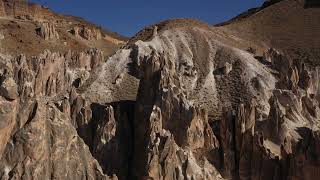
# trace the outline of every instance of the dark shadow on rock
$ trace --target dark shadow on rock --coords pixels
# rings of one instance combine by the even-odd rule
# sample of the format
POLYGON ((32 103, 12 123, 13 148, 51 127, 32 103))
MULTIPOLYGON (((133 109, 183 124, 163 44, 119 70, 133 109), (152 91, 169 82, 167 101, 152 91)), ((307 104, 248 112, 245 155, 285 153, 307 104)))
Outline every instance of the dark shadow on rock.
POLYGON ((118 102, 113 102, 109 104, 99 104, 95 103, 91 104, 92 116, 93 127, 95 131, 92 135, 92 142, 94 142, 90 149, 93 155, 98 161, 102 167, 104 172, 109 175, 116 174, 120 180, 123 179, 130 179, 130 171, 132 163, 133 156, 134 136, 134 123, 135 101, 120 101, 118 102), (110 107, 112 106, 114 113, 114 118, 116 129, 114 136, 106 142, 101 144, 98 138, 102 135, 97 133, 98 126, 107 125, 105 121, 110 121, 108 115, 106 108, 110 107))

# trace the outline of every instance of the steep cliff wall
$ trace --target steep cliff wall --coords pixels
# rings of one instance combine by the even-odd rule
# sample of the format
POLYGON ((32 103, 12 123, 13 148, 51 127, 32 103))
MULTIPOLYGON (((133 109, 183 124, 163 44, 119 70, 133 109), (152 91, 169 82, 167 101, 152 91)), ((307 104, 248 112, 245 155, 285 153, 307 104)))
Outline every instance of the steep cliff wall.
POLYGON ((138 72, 137 76, 141 78, 137 98, 135 122, 135 134, 134 167, 133 171, 137 177, 147 176, 156 179, 174 179, 174 177, 193 177, 197 179, 217 179, 219 174, 228 179, 298 179, 302 177, 306 179, 316 179, 319 168, 319 160, 312 153, 319 154, 319 129, 318 116, 320 112, 319 103, 319 66, 315 67, 301 61, 291 59, 273 49, 266 50, 265 54, 266 58, 261 61, 255 59, 253 54, 227 46, 211 38, 215 32, 196 27, 170 29, 155 36, 148 42, 137 41, 131 50, 134 52, 133 61, 138 72), (209 113, 199 110, 203 108, 207 109, 209 113), (269 57, 271 64, 265 63, 269 57), (175 144, 168 147, 171 143, 175 144))
POLYGON ((1 119, 0 134, 0 167, 1 171, 0 174, 1 179, 47 179, 51 178, 64 179, 79 179, 83 178, 92 179, 109 179, 109 177, 105 176, 99 164, 92 156, 88 147, 76 131, 77 123, 71 120, 69 97, 67 96, 72 88, 79 86, 90 76, 90 71, 100 65, 103 61, 103 56, 101 52, 94 50, 84 52, 80 55, 71 53, 64 55, 47 51, 39 56, 28 59, 23 55, 15 58, 8 56, 1 56, 1 66, 0 107, 1 111, 0 115, 1 119))
MULTIPOLYGON (((103 67, 103 71, 85 92, 87 99, 100 102, 112 102, 118 91, 111 88, 112 78, 117 77, 119 87, 126 87, 130 82, 128 78, 132 75, 140 79, 135 108, 134 124, 133 155, 131 174, 134 178, 173 179, 191 177, 198 179, 298 179, 302 177, 306 179, 313 179, 317 177, 318 165, 318 159, 310 154, 318 154, 319 132, 319 124, 317 120, 319 112, 319 81, 319 66, 314 66, 301 59, 293 59, 285 54, 272 48, 266 49, 263 57, 230 46, 223 43, 226 39, 217 35, 215 29, 208 29, 201 26, 191 27, 177 27, 154 33, 149 37, 150 41, 138 41, 117 52, 103 67)), ((124 98, 128 96, 119 96, 124 98)))
MULTIPOLYGON (((245 19, 222 27, 211 27, 199 21, 183 19, 162 22, 141 31, 124 46, 106 60, 102 52, 94 49, 81 52, 54 53, 47 50, 38 56, 28 57, 24 55, 12 56, 0 54, 0 179, 173 179, 178 180, 187 179, 296 180, 300 179, 309 180, 319 179, 320 161, 318 157, 320 153, 320 69, 317 51, 309 50, 318 48, 317 35, 310 43, 305 36, 298 36, 285 43, 299 49, 298 56, 292 56, 282 44, 263 42, 266 37, 251 33, 242 22, 256 22, 264 14, 269 25, 283 17, 269 18, 269 14, 278 15, 279 6, 286 5, 289 14, 293 13, 288 7, 294 6, 293 11, 299 9, 305 19, 309 19, 311 12, 301 9, 303 5, 294 0, 284 0, 250 16, 253 20, 245 19), (237 35, 237 27, 244 32, 237 35), (304 46, 292 42, 303 42, 304 46), (269 12, 269 8, 278 11, 269 12)), ((57 38, 54 27, 45 23, 40 31, 40 38, 57 38)), ((302 30, 294 31, 291 20, 283 22, 289 27, 289 35, 281 34, 287 38, 302 30)), ((308 30, 317 30, 318 26, 313 20, 304 22, 308 30)), ((88 41, 95 35, 75 33, 88 41)), ((275 26, 269 34, 274 35, 281 31, 275 26)), ((19 24, 8 26, 21 28, 19 24)))

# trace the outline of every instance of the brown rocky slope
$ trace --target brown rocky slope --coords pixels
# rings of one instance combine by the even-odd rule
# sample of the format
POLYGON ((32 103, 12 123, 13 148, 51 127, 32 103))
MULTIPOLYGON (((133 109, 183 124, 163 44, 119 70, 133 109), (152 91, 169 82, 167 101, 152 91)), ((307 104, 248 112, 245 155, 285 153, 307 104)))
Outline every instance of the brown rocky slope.
MULTIPOLYGON (((103 53, 99 50, 89 50, 82 52, 55 53, 47 50, 35 57, 1 55, 0 90, 0 179, 214 179, 266 179, 314 180, 318 178, 320 170, 320 136, 319 127, 320 105, 318 35, 311 39, 305 34, 320 27, 312 18, 320 16, 319 9, 304 9, 303 2, 294 0, 284 0, 265 7, 249 16, 222 26, 210 26, 195 20, 181 19, 166 21, 149 27, 141 31, 125 45, 105 61, 103 53), (262 19, 265 24, 266 32, 258 24, 262 19), (277 40, 283 37, 286 41, 277 40), (287 27, 286 31, 281 28, 287 27)), ((44 24, 44 30, 38 31, 49 39, 57 37, 49 25, 44 24)), ((76 27, 72 33, 79 32, 76 27)))
POLYGON ((1 0, 0 3, 0 52, 6 54, 17 55, 24 54, 28 56, 36 56, 41 53, 46 49, 55 52, 67 53, 69 49, 76 52, 84 51, 89 48, 95 48, 104 51, 105 55, 109 55, 114 53, 116 49, 120 47, 127 39, 110 31, 107 31, 99 27, 80 18, 58 14, 45 7, 35 4, 26 2, 28 0, 1 0))

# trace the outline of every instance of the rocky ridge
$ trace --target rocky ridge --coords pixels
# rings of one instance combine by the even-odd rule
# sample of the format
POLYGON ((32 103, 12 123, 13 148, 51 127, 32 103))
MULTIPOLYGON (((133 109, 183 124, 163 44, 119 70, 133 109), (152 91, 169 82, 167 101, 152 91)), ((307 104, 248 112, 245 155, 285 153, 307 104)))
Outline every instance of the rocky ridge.
POLYGON ((40 5, 32 3, 28 3, 28 1, 26 0, 1 0, 0 3, 0 16, 11 17, 24 19, 37 18, 43 18, 47 17, 52 16, 55 14, 48 9, 49 8, 44 8, 40 5))
POLYGON ((0 20, 1 36, 0 41, 2 45, 0 47, 0 52, 4 54, 17 55, 24 54, 29 57, 36 56, 45 50, 48 49, 53 52, 58 52, 65 53, 70 50, 79 53, 91 48, 96 48, 102 51, 104 51, 106 56, 113 54, 120 46, 126 42, 126 38, 88 22, 80 18, 58 14, 50 10, 49 8, 23 0, 0 0, 0 20))

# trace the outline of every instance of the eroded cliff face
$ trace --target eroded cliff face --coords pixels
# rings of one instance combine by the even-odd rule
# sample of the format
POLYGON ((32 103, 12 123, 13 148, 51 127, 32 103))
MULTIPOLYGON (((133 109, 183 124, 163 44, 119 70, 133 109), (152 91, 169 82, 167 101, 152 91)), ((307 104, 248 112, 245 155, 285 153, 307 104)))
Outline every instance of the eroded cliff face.
POLYGON ((81 83, 84 79, 89 77, 90 71, 96 67, 104 61, 102 53, 98 51, 90 50, 79 55, 70 53, 63 55, 47 51, 39 56, 28 59, 22 55, 18 57, 1 56, 1 99, 0 108, 1 124, 0 135, 1 139, 0 152, 0 175, 1 179, 110 179, 103 172, 101 167, 91 154, 88 147, 83 140, 78 134, 69 112, 70 110, 69 94, 71 89, 75 88, 75 82, 81 83))
POLYGON ((42 7, 41 5, 29 3, 27 0, 1 0, 0 3, 0 16, 12 17, 17 18, 23 19, 38 18, 42 18, 50 16, 54 15, 53 14, 53 12, 52 12, 47 8, 42 7))
MULTIPOLYGON (((218 29, 199 22, 184 19, 165 22, 140 33, 131 41, 106 60, 102 52, 94 49, 82 52, 55 53, 47 50, 35 57, 0 55, 0 179, 169 179, 237 179, 268 180, 272 179, 307 180, 318 179, 320 168, 320 133, 319 128, 320 102, 320 68, 317 64, 317 59, 293 57, 281 49, 256 45, 264 54, 256 54, 252 49, 248 52, 233 44, 238 41, 241 46, 245 40, 227 36, 218 29)), ((39 22, 39 34, 45 41, 56 41, 59 37, 54 24, 39 22)), ((78 30, 74 35, 87 40, 97 40, 100 33, 85 29, 78 30)))
POLYGON ((65 179, 106 179, 110 178, 129 179, 299 179, 316 179, 319 168, 319 161, 317 157, 319 153, 319 67, 289 57, 274 48, 266 49, 263 57, 257 57, 253 54, 224 44, 214 39, 215 32, 199 27, 172 28, 154 35, 150 41, 138 41, 121 49, 105 62, 101 51, 93 50, 85 52, 60 54, 47 51, 39 56, 28 59, 22 55, 17 57, 1 56, 1 123, 0 174, 3 179, 48 179, 52 178, 65 179))
POLYGON ((90 41, 94 40, 98 40, 102 39, 102 35, 99 29, 92 29, 85 27, 81 27, 75 26, 71 31, 71 32, 75 37, 79 38, 83 38, 90 41))
POLYGON ((43 39, 48 40, 54 40, 59 39, 59 35, 55 27, 55 24, 47 22, 41 22, 40 21, 39 26, 36 30, 38 35, 42 37, 43 39))
POLYGON ((143 177, 157 179, 217 179, 222 178, 235 179, 316 179, 319 168, 319 161, 315 155, 319 153, 319 124, 318 119, 319 105, 319 67, 310 65, 305 62, 290 58, 274 49, 266 49, 265 57, 255 59, 253 54, 225 45, 211 38, 213 32, 196 27, 194 28, 180 28, 165 31, 148 42, 139 41, 132 45, 131 52, 137 77, 141 79, 138 92, 134 125, 135 133, 134 161, 133 175, 139 178, 143 177))

